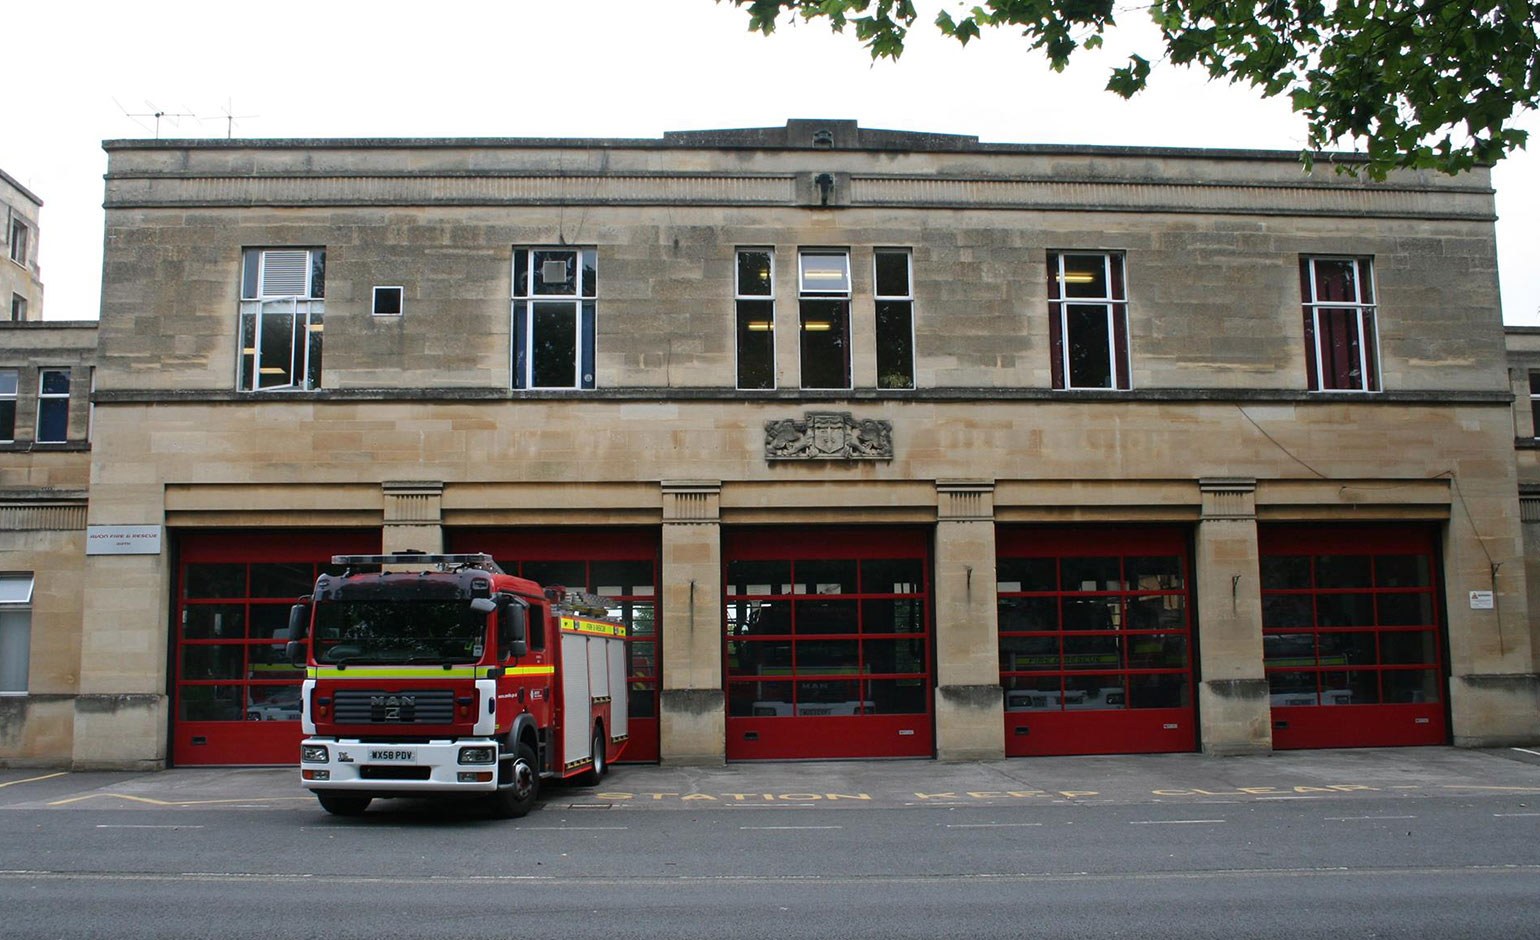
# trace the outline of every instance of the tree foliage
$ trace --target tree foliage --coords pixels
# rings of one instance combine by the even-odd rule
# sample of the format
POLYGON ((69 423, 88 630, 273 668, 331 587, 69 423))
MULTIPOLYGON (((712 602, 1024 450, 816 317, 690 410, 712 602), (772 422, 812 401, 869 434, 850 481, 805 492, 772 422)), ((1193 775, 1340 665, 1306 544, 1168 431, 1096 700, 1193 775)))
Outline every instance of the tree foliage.
MULTIPOLYGON (((1160 31, 1161 48, 1150 55, 1132 54, 1126 64, 1113 69, 1106 88, 1127 99, 1147 86, 1153 60, 1203 68, 1211 78, 1251 84, 1264 98, 1286 94, 1308 125, 1307 165, 1316 151, 1347 145, 1363 153, 1368 174, 1378 179, 1394 168, 1434 168, 1450 174, 1496 160, 1526 143, 1527 134, 1513 123, 1540 98, 1540 0, 1153 0, 1146 9, 1160 31)), ((1077 50, 1100 47, 1104 33, 1116 25, 1112 0, 983 0, 979 5, 936 14, 934 26, 965 45, 992 30, 1019 31, 1033 51, 1041 51, 1054 71, 1062 70, 1077 50)), ((825 21, 838 32, 850 25, 874 58, 898 58, 919 15, 912 0, 729 0, 748 12, 750 28, 769 35, 783 17, 825 21)))

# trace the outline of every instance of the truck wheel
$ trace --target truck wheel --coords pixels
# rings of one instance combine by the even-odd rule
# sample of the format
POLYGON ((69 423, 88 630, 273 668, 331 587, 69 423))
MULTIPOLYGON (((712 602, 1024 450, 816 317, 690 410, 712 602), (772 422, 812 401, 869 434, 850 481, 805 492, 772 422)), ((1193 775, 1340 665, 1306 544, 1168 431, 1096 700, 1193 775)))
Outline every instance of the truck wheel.
POLYGON ((590 769, 578 776, 577 781, 581 786, 596 786, 607 773, 608 767, 605 757, 605 741, 602 727, 596 725, 592 745, 593 762, 590 769))
POLYGON ((511 769, 512 783, 496 791, 491 798, 492 814, 498 818, 519 818, 528 814, 534 806, 538 793, 540 780, 535 753, 527 744, 521 743, 517 745, 511 769))
POLYGON ((371 798, 366 796, 355 796, 346 794, 317 792, 317 798, 322 808, 330 814, 349 817, 362 815, 371 803, 371 798))

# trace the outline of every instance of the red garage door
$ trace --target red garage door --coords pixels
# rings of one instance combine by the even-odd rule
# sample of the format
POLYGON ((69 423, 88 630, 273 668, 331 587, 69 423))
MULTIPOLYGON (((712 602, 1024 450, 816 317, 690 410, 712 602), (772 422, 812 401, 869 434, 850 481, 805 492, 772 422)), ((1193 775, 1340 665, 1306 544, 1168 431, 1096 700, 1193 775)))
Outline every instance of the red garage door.
POLYGON ((728 708, 726 754, 731 760, 931 756, 933 749, 929 647, 929 537, 925 530, 872 527, 856 530, 765 528, 729 530, 724 537, 725 663, 728 708))
POLYGON ((659 534, 655 528, 632 527, 622 528, 575 527, 551 529, 455 529, 446 533, 446 543, 453 552, 484 552, 494 556, 502 570, 534 581, 544 586, 556 585, 598 593, 616 602, 610 613, 628 624, 630 631, 627 646, 629 669, 629 740, 620 760, 627 762, 655 762, 659 759, 658 704, 659 655, 656 598, 659 534))
POLYGON ((1439 618, 1435 532, 1431 527, 1263 527, 1259 532, 1263 601, 1264 654, 1271 695, 1275 749, 1443 744, 1447 741, 1443 684, 1443 638, 1439 618))
POLYGON ((319 573, 337 570, 328 565, 332 554, 379 552, 380 540, 378 530, 280 531, 223 530, 180 533, 177 539, 179 555, 175 600, 172 761, 178 765, 286 764, 298 762, 300 691, 303 670, 291 668, 284 654, 289 610, 299 596, 310 594, 319 573))
POLYGON ((997 534, 1001 681, 1004 687, 1007 756, 1189 751, 1196 749, 1196 724, 1193 712, 1189 556, 1185 531, 1167 528, 1112 528, 1002 527, 997 534))

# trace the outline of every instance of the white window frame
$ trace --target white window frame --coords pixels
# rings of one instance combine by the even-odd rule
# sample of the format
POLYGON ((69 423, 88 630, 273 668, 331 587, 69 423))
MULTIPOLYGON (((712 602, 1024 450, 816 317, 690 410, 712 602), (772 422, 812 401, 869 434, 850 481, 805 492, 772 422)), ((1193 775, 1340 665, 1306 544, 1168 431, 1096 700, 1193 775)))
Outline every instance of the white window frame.
POLYGON ((12 426, 10 435, 0 439, 0 443, 15 443, 15 428, 19 407, 20 370, 15 368, 0 369, 0 375, 9 375, 12 380, 9 393, 0 387, 0 402, 8 401, 12 403, 12 426))
POLYGON ((251 249, 242 252, 242 283, 237 336, 236 385, 241 392, 308 391, 320 387, 320 374, 313 383, 310 378, 312 334, 324 334, 324 298, 314 295, 314 272, 317 254, 324 259, 325 247, 275 247, 251 249), (269 319, 276 315, 289 317, 290 343, 302 319, 304 341, 301 349, 290 349, 289 381, 264 385, 260 351, 263 347, 263 333, 269 319), (267 282, 267 259, 270 254, 304 252, 305 258, 303 290, 299 293, 282 294, 269 292, 267 282), (248 279, 245 267, 254 255, 257 265, 255 293, 248 296, 245 285, 248 279), (247 318, 252 320, 252 346, 245 346, 247 318), (245 365, 248 355, 251 359, 250 386, 245 383, 245 365))
MULTIPOLYGON (((895 390, 914 389, 917 384, 915 374, 915 313, 913 253, 912 248, 874 248, 872 260, 872 269, 874 332, 875 337, 876 304, 883 302, 904 302, 909 304, 909 316, 910 386, 883 387, 880 366, 877 377, 877 388, 885 390, 895 390), (904 257, 906 273, 906 289, 904 295, 891 295, 879 293, 877 267, 878 258, 883 255, 900 255, 904 257)), ((880 345, 880 336, 874 340, 880 345)))
POLYGON ((397 285, 395 286, 376 286, 372 288, 371 305, 371 313, 373 317, 388 318, 404 316, 405 299, 404 294, 404 287, 397 285), (379 299, 381 291, 394 291, 399 292, 398 310, 394 313, 382 313, 378 311, 379 299))
MULTIPOLYGON (((1049 301, 1058 306, 1059 364, 1063 390, 1126 390, 1120 384, 1120 367, 1125 364, 1118 351, 1118 318, 1122 319, 1122 334, 1131 342, 1128 320, 1129 292, 1123 252, 1103 249, 1053 249, 1057 264, 1054 274, 1058 288, 1058 297, 1049 301), (1102 306, 1106 312, 1108 350, 1111 385, 1075 385, 1072 380, 1069 306, 1102 306), (1068 297, 1067 288, 1066 256, 1100 257, 1103 267, 1103 279, 1108 288, 1108 295, 1101 297, 1068 297), (1114 281, 1111 262, 1116 259, 1122 267, 1123 298, 1110 295, 1114 281)), ((1127 366, 1129 372, 1128 387, 1132 387, 1132 368, 1129 360, 1127 366)))
MULTIPOLYGON (((734 260, 734 280, 735 284, 734 305, 734 347, 735 357, 734 366, 735 386, 742 391, 745 387, 741 385, 740 350, 736 339, 739 301, 768 303, 770 307, 770 317, 767 331, 771 337, 771 382, 769 389, 778 388, 775 343, 774 339, 776 306, 775 298, 777 282, 775 267, 775 249, 767 246, 743 246, 735 249, 734 260), (740 280, 741 272, 741 256, 746 253, 763 253, 769 256, 770 285, 768 293, 760 294, 745 293, 740 280)), ((755 388, 750 390, 763 391, 768 389, 755 388)))
POLYGON ((514 333, 510 347, 510 376, 514 378, 513 387, 523 390, 590 390, 596 387, 595 375, 584 371, 585 359, 597 366, 598 251, 592 246, 523 245, 515 247, 510 266, 511 287, 510 324, 514 333), (561 386, 534 385, 534 358, 532 352, 536 303, 543 305, 571 304, 575 333, 573 371, 574 384, 561 386), (569 252, 577 256, 571 293, 535 293, 535 257, 537 252, 569 252), (584 258, 592 256, 595 281, 593 295, 585 295, 586 280, 584 258), (517 276, 518 260, 521 253, 525 254, 526 274, 526 292, 519 294, 517 276), (584 328, 584 305, 593 305, 594 320, 592 332, 584 328), (522 368, 518 360, 521 347, 524 352, 522 368))
POLYGON ((852 307, 853 303, 853 283, 849 248, 799 248, 797 261, 799 293, 798 300, 798 385, 803 390, 847 390, 852 388, 854 383, 852 307), (818 302, 822 301, 843 302, 845 306, 844 368, 846 384, 838 386, 809 386, 807 378, 807 365, 804 344, 808 330, 803 307, 806 301, 818 302), (815 284, 809 287, 805 260, 811 257, 837 257, 841 259, 841 275, 845 284, 841 286, 815 284))
POLYGON ((27 695, 29 690, 31 619, 32 602, 35 586, 35 577, 29 573, 0 573, 0 614, 26 613, 26 621, 17 628, 15 622, 6 625, 0 618, 0 683, 6 674, 4 660, 7 650, 20 649, 22 688, 10 688, 0 687, 0 696, 27 695), (11 591, 12 584, 20 590, 11 591), (13 630, 20 638, 11 635, 13 630))
POLYGON ((73 377, 68 367, 57 367, 53 368, 39 368, 38 373, 36 419, 33 439, 35 443, 46 443, 55 444, 68 442, 69 404, 71 393, 68 389, 63 393, 45 391, 46 376, 53 373, 62 373, 65 377, 67 386, 72 385, 73 377), (41 437, 43 426, 43 409, 47 403, 63 401, 65 417, 64 437, 56 440, 50 439, 46 440, 41 437))
POLYGON ((1303 304, 1310 312, 1312 322, 1313 348, 1308 351, 1314 358, 1315 384, 1311 391, 1376 394, 1384 388, 1379 370, 1380 357, 1377 303, 1363 303, 1366 272, 1371 296, 1378 298, 1379 292, 1374 277, 1372 257, 1347 255, 1305 255, 1304 259, 1308 263, 1310 294, 1303 304), (1359 371, 1362 388, 1327 386, 1324 366, 1320 312, 1321 308, 1354 310, 1358 342, 1359 371), (1354 301, 1321 301, 1317 275, 1317 262, 1350 262, 1353 266, 1354 301), (1373 321, 1373 343, 1365 342, 1365 323, 1373 321), (1365 261, 1369 262, 1365 273, 1365 261))

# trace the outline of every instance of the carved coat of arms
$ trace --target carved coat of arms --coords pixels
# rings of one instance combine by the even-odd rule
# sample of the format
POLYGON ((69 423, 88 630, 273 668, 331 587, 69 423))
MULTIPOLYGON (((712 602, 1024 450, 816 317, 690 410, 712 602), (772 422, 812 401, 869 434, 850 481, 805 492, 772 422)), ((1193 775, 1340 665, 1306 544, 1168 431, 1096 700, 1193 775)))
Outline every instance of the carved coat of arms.
POLYGON ((765 422, 765 453, 768 460, 859 460, 863 459, 888 460, 893 459, 892 426, 890 421, 870 419, 855 420, 849 412, 807 412, 802 419, 783 419, 765 422))

